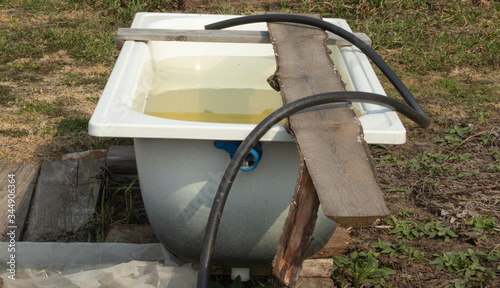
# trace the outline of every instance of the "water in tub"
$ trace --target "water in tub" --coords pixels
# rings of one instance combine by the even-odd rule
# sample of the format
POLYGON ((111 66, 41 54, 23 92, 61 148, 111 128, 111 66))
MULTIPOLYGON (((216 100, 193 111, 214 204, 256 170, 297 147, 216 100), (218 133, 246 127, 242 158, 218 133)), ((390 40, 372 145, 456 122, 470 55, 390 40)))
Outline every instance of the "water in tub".
POLYGON ((270 76, 275 72, 275 57, 215 56, 191 56, 171 58, 160 61, 157 66, 156 76, 143 111, 148 115, 176 120, 223 123, 257 124, 273 111, 282 106, 282 101, 279 92, 272 90, 266 80, 270 76))

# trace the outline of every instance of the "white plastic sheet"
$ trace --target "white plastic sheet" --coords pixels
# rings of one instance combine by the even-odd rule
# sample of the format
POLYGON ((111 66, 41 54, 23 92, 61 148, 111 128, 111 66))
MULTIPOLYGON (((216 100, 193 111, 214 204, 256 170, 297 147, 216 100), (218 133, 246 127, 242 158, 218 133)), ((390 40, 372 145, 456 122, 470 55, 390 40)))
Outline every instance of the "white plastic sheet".
POLYGON ((163 248, 161 244, 94 243, 55 243, 17 242, 15 248, 15 276, 15 280, 9 279, 8 275, 13 275, 8 262, 13 253, 9 252, 8 242, 0 242, 0 271, 5 288, 30 287, 42 288, 57 287, 80 288, 130 288, 191 287, 196 287, 197 272, 192 268, 190 263, 186 264, 173 256, 163 248))

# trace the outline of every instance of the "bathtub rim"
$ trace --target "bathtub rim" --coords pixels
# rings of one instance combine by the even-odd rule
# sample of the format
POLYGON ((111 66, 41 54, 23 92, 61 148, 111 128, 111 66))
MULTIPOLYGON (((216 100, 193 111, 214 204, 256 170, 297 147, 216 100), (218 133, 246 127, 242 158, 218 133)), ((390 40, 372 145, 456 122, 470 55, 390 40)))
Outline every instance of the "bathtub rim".
MULTIPOLYGON (((103 137, 148 138, 242 140, 243 140, 255 126, 254 124, 234 124, 195 122, 167 119, 146 115, 131 109, 136 93, 145 93, 144 88, 137 84, 150 58, 148 44, 140 42, 125 41, 108 81, 89 123, 89 135, 103 137)), ((358 118, 364 130, 364 138, 368 143, 389 144, 403 144, 406 140, 406 131, 397 114, 393 111, 387 108, 371 104, 361 104, 366 113, 358 118), (376 127, 380 123, 384 123, 385 128, 376 127)), ((368 59, 358 48, 351 46, 339 47, 341 61, 345 64, 351 79, 353 90, 376 93, 386 95, 368 59)), ((177 13, 137 13, 132 24, 131 28, 142 28, 154 22, 178 18, 196 19, 206 24, 225 19, 242 16, 233 15, 187 14, 177 13)), ((265 141, 294 141, 282 125, 276 125, 260 140, 265 141)), ((347 30, 352 31, 344 19, 325 18, 325 20, 338 25, 347 30)))

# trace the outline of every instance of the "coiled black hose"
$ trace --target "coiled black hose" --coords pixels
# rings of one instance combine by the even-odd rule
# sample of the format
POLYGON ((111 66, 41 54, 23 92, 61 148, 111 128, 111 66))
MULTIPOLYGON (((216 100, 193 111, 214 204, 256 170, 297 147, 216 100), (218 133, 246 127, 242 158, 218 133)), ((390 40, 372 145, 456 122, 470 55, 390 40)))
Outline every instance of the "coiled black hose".
POLYGON ((366 56, 370 58, 373 62, 382 72, 388 79, 400 94, 409 106, 416 110, 419 114, 428 119, 426 114, 406 87, 392 70, 378 54, 369 46, 353 34, 346 30, 338 26, 320 19, 302 15, 286 14, 264 14, 260 15, 253 15, 233 18, 210 24, 205 26, 205 30, 211 30, 228 28, 234 26, 259 22, 288 22, 309 25, 331 32, 345 39, 361 50, 366 56))
POLYGON ((424 128, 430 126, 430 120, 426 114, 408 90, 392 70, 374 50, 353 34, 335 25, 325 21, 307 16, 284 14, 265 14, 234 18, 204 26, 208 29, 221 29, 233 26, 258 22, 289 22, 310 25, 329 31, 347 40, 357 47, 368 56, 390 81, 400 94, 408 105, 394 99, 381 95, 372 93, 352 91, 329 92, 305 97, 283 106, 268 116, 253 129, 241 144, 228 165, 220 183, 211 208, 204 236, 200 258, 197 288, 207 288, 210 277, 210 265, 222 212, 233 182, 244 160, 251 150, 265 133, 283 119, 297 112, 314 106, 337 102, 367 102, 391 108, 403 114, 424 128))
POLYGON ((353 91, 340 91, 313 95, 296 100, 283 106, 272 113, 262 121, 252 130, 239 147, 228 165, 222 178, 214 199, 207 223, 203 241, 200 259, 198 277, 198 288, 204 288, 208 287, 210 275, 210 265, 215 243, 218 228, 223 209, 234 180, 244 160, 263 135, 269 131, 272 127, 285 118, 295 113, 304 109, 319 105, 337 102, 367 102, 391 108, 403 114, 423 127, 428 126, 427 121, 413 109, 409 107, 402 102, 382 95, 372 93, 353 91))

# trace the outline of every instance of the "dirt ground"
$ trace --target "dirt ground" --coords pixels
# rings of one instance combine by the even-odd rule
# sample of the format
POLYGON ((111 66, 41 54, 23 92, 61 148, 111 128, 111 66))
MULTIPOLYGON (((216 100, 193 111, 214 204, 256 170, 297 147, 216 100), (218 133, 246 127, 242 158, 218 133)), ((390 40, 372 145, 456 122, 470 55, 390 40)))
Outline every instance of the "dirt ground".
MULTIPOLYGON (((457 238, 451 238, 449 242, 445 242, 441 239, 433 239, 426 237, 422 237, 410 240, 406 239, 398 239, 390 233, 393 227, 387 226, 388 219, 382 220, 373 227, 351 229, 351 242, 348 247, 349 251, 354 251, 374 249, 370 245, 380 239, 387 242, 395 243, 402 241, 408 246, 424 251, 428 257, 435 254, 441 254, 445 251, 457 252, 469 249, 491 252, 492 249, 498 249, 500 238, 498 234, 488 234, 486 239, 480 239, 465 222, 473 216, 482 216, 491 215, 494 219, 498 219, 499 207, 499 175, 486 170, 483 164, 491 161, 491 157, 486 152, 483 145, 477 141, 465 141, 458 149, 472 152, 474 160, 466 164, 443 162, 443 167, 453 168, 459 171, 472 171, 471 179, 435 184, 425 184, 422 180, 424 176, 409 169, 399 167, 394 164, 377 164, 378 180, 385 193, 386 203, 392 215, 401 215, 401 211, 409 211, 407 220, 414 222, 424 223, 429 220, 436 221, 441 221, 458 234, 457 238), (394 187, 409 187, 402 192, 395 191, 394 187)), ((398 274, 389 281, 396 287, 446 287, 450 281, 458 277, 445 270, 436 270, 433 266, 417 261, 409 261, 403 258, 393 257, 379 258, 380 265, 394 269, 398 274), (409 281, 407 275, 411 275, 413 280, 409 281)), ((438 145, 414 140, 403 145, 391 147, 391 153, 397 157, 409 159, 414 155, 424 152, 429 153, 450 152, 438 145)), ((372 154, 375 158, 381 153, 386 153, 385 149, 373 147, 372 154)), ((498 287, 500 284, 497 280, 478 287, 498 287)), ((409 131, 409 138, 416 134, 425 133, 424 131, 409 131)))

